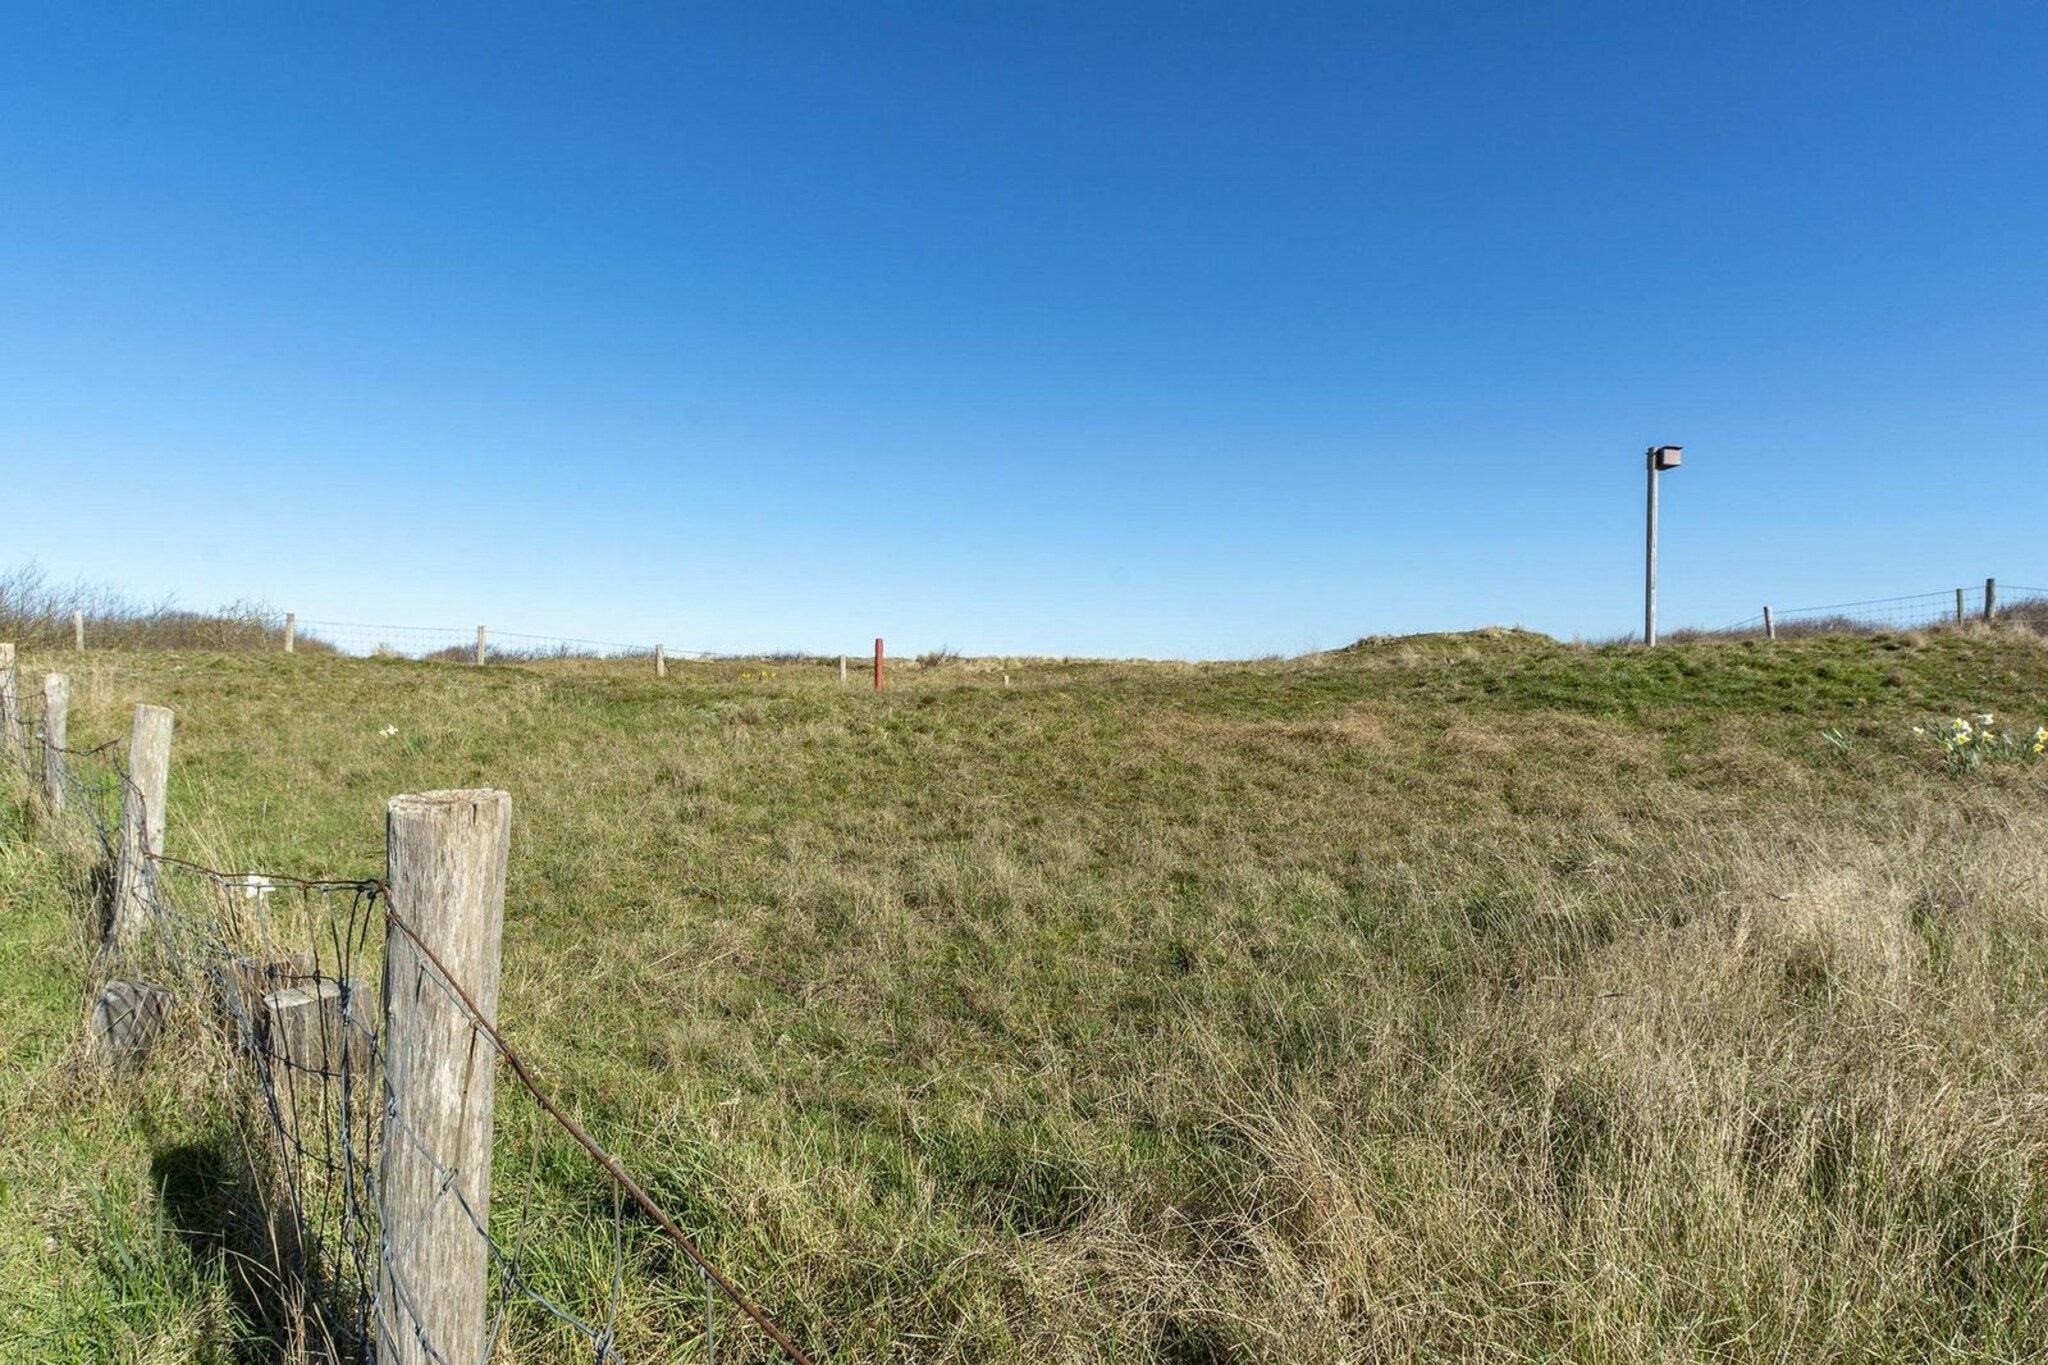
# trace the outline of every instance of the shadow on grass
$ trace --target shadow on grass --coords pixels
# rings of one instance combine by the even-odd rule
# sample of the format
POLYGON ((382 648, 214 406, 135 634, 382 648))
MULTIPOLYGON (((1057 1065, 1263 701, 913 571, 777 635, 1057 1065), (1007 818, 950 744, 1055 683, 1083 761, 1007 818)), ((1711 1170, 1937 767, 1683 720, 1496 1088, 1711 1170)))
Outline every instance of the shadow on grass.
POLYGON ((194 1141, 160 1147, 152 1157, 151 1172, 167 1220, 204 1272, 216 1273, 227 1286, 234 1311, 233 1340, 223 1343, 238 1361, 342 1365, 367 1359, 364 1352, 349 1347, 330 1317, 317 1308, 298 1233, 282 1200, 232 1128, 222 1127, 194 1141))

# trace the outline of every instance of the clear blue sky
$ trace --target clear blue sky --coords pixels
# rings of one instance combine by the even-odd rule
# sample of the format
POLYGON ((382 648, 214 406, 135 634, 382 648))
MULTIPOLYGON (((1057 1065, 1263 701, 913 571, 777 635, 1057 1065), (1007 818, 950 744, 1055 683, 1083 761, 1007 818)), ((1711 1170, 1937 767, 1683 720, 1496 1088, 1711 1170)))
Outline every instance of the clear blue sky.
POLYGON ((1665 624, 1718 624, 1780 606, 2048 577, 2048 5, 2016 4, 900 4, 7 5, 0 13, 0 558, 199 606, 254 595, 310 618, 465 625, 707 648, 899 649, 1218 656, 1335 646, 1366 634, 1516 622, 1562 635, 1620 633, 1639 623, 1642 448, 1682 442, 1688 462, 1665 482, 1665 624))

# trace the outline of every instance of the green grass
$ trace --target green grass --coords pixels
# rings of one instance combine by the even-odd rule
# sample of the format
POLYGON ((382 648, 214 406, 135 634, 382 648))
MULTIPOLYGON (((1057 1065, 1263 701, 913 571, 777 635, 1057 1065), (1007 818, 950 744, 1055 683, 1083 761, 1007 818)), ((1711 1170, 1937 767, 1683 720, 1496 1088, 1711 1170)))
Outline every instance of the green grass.
MULTIPOLYGON (((138 699, 176 709, 169 852, 302 876, 379 873, 385 797, 409 789, 498 785, 516 801, 501 1020, 514 1045, 784 1325, 830 1360, 2028 1360, 2048 1354, 2048 1089, 2045 769, 1948 777, 1908 727, 1960 711, 2048 720, 2048 650, 2027 633, 1970 633, 1586 650, 1509 632, 1378 641, 1300 660, 1214 666, 1014 661, 899 671, 887 695, 836 687, 836 667, 673 665, 668 680, 596 663, 487 668, 276 655, 28 655, 23 672, 74 664, 74 745, 116 736, 138 699)), ((236 1102, 168 1065, 116 1087, 68 1069, 83 1009, 78 869, 10 829, 0 841, 0 1340, 33 1342, 21 1359, 204 1359, 260 1332, 234 1262, 189 1226, 236 1102)), ((536 1271, 569 1295, 605 1289, 611 1197, 590 1167, 549 1137, 538 1159, 536 1271)), ((698 1287, 636 1224, 622 1344, 634 1359, 691 1359, 698 1287)), ((500 1100, 500 1175, 524 1184, 536 1122, 509 1093, 500 1100)))

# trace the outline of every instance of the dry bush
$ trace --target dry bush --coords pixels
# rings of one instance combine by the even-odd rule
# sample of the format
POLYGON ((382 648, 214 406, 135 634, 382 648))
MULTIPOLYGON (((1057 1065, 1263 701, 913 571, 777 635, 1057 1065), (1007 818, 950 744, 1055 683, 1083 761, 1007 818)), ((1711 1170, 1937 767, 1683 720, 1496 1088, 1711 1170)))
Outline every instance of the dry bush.
MULTIPOLYGON (((0 636, 30 648, 69 649, 75 643, 74 613, 82 613, 87 647, 96 650, 196 650, 240 652, 282 650, 284 635, 284 615, 263 604, 245 601, 228 604, 210 613, 184 609, 167 600, 154 605, 142 605, 108 588, 81 584, 60 587, 31 564, 0 574, 0 636)), ((300 638, 294 647, 305 653, 332 653, 334 647, 322 641, 300 638)))

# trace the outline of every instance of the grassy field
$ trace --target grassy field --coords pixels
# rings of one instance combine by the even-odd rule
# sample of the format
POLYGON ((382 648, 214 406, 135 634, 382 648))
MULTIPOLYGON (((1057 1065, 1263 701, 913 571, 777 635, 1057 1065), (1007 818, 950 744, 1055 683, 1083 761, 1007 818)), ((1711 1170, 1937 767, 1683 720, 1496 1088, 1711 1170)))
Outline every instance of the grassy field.
MULTIPOLYGON (((46 666, 74 673, 73 746, 117 736, 138 699, 176 708, 169 853, 299 875, 380 874, 385 797, 440 786, 497 785, 516 801, 501 1018, 511 1041, 786 1326, 830 1361, 2028 1361, 2048 1356, 2048 769, 2016 764, 1951 776, 1913 724, 1985 710, 2028 730, 2048 717, 2048 647, 2024 630, 1588 650, 1510 631, 1378 641, 1298 660, 1220 665, 1005 662, 901 670, 886 696, 840 687, 825 666, 678 665, 666 681, 615 664, 474 668, 328 657, 163 653, 24 656, 25 692, 46 666)), ((204 1069, 164 1064, 116 1085, 73 1066, 85 980, 76 861, 27 836, 18 803, 0 812, 0 1352, 22 1361, 263 1358, 234 1259, 192 1217, 224 1163, 231 1102, 204 1069)), ((566 1289, 608 1253, 610 1198, 593 1169, 543 1142, 539 1263, 566 1289)), ((627 1359, 684 1359, 699 1287, 637 1231, 621 1347, 627 1359)), ((505 1115, 500 1170, 527 1171, 529 1119, 505 1115)), ((738 1341, 720 1359, 769 1358, 738 1341)))

